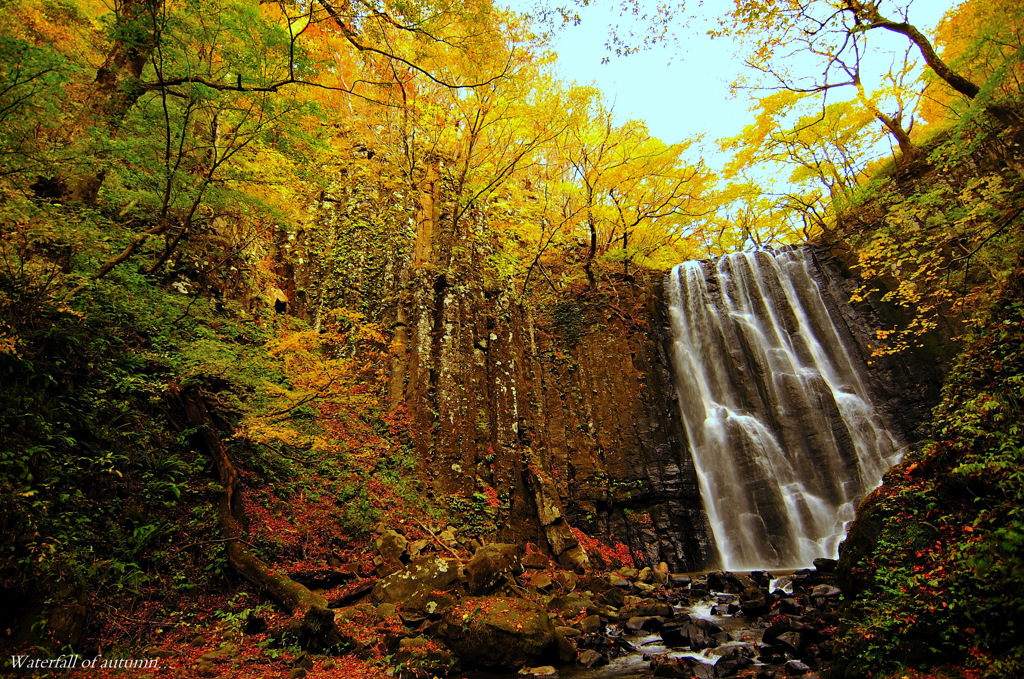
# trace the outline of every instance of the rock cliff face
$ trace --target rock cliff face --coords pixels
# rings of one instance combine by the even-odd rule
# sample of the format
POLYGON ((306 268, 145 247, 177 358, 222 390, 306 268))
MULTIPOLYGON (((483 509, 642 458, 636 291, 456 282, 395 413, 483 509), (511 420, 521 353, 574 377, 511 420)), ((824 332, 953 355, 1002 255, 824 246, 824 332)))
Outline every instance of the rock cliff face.
POLYGON ((668 331, 661 277, 655 274, 634 283, 622 283, 614 297, 580 296, 541 311, 522 311, 504 292, 489 292, 475 284, 451 284, 442 276, 410 284, 397 335, 407 337, 408 364, 392 373, 406 376, 403 395, 420 456, 438 494, 468 495, 494 488, 507 507, 507 537, 544 544, 565 563, 577 563, 581 555, 569 525, 601 540, 627 544, 637 562, 654 563, 664 560, 675 570, 694 570, 713 566, 716 552, 704 517, 696 476, 679 417, 665 342, 668 331))

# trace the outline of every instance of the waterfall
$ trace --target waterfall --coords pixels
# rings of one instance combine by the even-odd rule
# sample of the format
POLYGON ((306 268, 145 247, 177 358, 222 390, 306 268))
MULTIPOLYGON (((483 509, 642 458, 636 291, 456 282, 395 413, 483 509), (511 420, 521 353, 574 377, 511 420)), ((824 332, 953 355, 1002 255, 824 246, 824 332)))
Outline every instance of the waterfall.
POLYGON ((687 262, 674 267, 667 285, 673 340, 673 356, 679 405, 698 475, 702 497, 724 568, 735 570, 809 566, 816 557, 834 558, 858 502, 881 482, 882 473, 899 459, 899 445, 883 424, 870 399, 863 370, 842 341, 810 268, 816 265, 808 248, 787 248, 776 252, 760 251, 724 256, 712 262, 687 262))

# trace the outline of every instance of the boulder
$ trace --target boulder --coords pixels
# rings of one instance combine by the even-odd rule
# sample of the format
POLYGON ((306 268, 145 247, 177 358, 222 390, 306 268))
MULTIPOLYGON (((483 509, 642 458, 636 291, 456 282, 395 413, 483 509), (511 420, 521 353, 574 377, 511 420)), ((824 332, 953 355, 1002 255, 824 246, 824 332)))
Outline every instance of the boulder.
POLYGON ((374 544, 380 556, 389 561, 398 561, 406 552, 408 545, 408 541, 406 537, 393 530, 389 530, 375 540, 374 544))
POLYGON ((555 582, 546 573, 540 572, 533 574, 530 578, 530 582, 539 589, 544 590, 550 589, 555 582))
POLYGON ((650 666, 655 677, 663 677, 689 679, 693 677, 700 677, 704 679, 711 679, 714 675, 713 666, 704 664, 695 659, 687 657, 673 658, 665 656, 654 658, 650 666))
POLYGON ((619 608, 625 604, 625 592, 620 588, 615 587, 607 590, 596 597, 596 601, 603 605, 619 608))
POLYGON ((714 664, 714 671, 715 677, 730 677, 736 675, 740 670, 745 668, 752 664, 752 661, 748 658, 740 656, 722 657, 714 664))
POLYGON ((47 622, 47 631, 58 646, 77 646, 85 634, 88 615, 86 607, 80 604, 60 604, 50 616, 47 622))
POLYGON ((812 599, 822 600, 827 599, 836 598, 841 595, 841 590, 833 586, 826 584, 822 584, 814 587, 811 592, 810 595, 812 599))
POLYGON ((738 593, 744 589, 743 585, 737 577, 737 576, 731 573, 723 571, 715 571, 707 574, 707 586, 710 591, 717 592, 727 592, 738 593))
POLYGON ((675 587, 685 588, 690 586, 692 581, 690 576, 683 574, 671 574, 669 577, 669 582, 675 587))
POLYGON ((607 620, 617 620, 618 616, 618 609, 613 607, 596 604, 592 605, 588 605, 585 611, 588 616, 595 615, 607 620))
POLYGON ((238 645, 228 642, 224 642, 215 650, 209 651, 200 656, 199 660, 211 663, 225 663, 235 660, 239 655, 240 651, 238 645))
POLYGON ((530 551, 521 557, 521 563, 525 568, 534 569, 545 569, 551 566, 552 563, 549 557, 539 552, 530 551))
POLYGON ((558 671, 552 666, 540 666, 536 667, 524 667, 518 672, 518 676, 531 678, 534 679, 557 679, 559 676, 558 671))
POLYGON ((804 663, 798 660, 789 660, 785 666, 785 670, 788 675, 794 676, 798 676, 806 674, 811 671, 810 667, 804 663))
POLYGON ((560 587, 567 592, 572 592, 576 590, 579 584, 579 578, 574 573, 566 571, 560 571, 554 575, 554 581, 560 587))
POLYGON ((825 558, 815 558, 813 561, 814 568, 820 573, 831 573, 835 572, 838 564, 838 560, 825 558))
POLYGON ((630 618, 626 624, 626 628, 632 631, 643 631, 656 630, 661 628, 665 621, 664 617, 658 616, 640 616, 630 618))
POLYGON ((455 560, 444 559, 434 556, 429 556, 418 560, 383 579, 377 581, 372 591, 372 599, 379 602, 422 605, 427 602, 419 600, 429 598, 434 591, 445 591, 455 586, 458 580, 458 564, 455 560))
POLYGON ((764 631, 762 638, 762 643, 769 644, 775 643, 783 634, 794 632, 801 633, 801 644, 808 638, 815 638, 817 633, 814 627, 801 621, 795 619, 789 616, 781 616, 770 626, 764 631))
POLYGON ((392 658, 392 664, 401 668, 398 676, 413 678, 428 677, 442 677, 461 672, 461 663, 452 651, 436 641, 421 637, 402 639, 399 643, 399 649, 392 658))
POLYGON ((602 626, 601 616, 597 615, 588 615, 579 622, 578 625, 579 630, 583 633, 589 633, 599 631, 602 626))
POLYGON ((772 603, 772 599, 766 590, 761 589, 757 587, 750 587, 743 590, 739 598, 739 604, 744 614, 749 617, 756 617, 764 615, 770 611, 772 603))
POLYGON ((575 636, 580 633, 573 628, 555 627, 555 645, 559 661, 563 663, 571 663, 577 658, 578 654, 577 648, 571 640, 560 630, 569 629, 575 636))
POLYGON ((602 666, 608 664, 608 659, 598 651, 590 649, 586 649, 580 653, 577 662, 580 665, 584 667, 590 668, 602 666))
POLYGON ((431 544, 429 540, 425 539, 421 539, 409 543, 407 547, 407 552, 412 559, 418 558, 425 549, 431 544))
POLYGON ((716 646, 712 633, 702 629, 692 622, 686 622, 669 622, 661 627, 660 634, 665 645, 675 648, 689 647, 693 652, 716 646))
POLYGON ((800 632, 794 631, 788 631, 780 634, 775 638, 774 642, 783 647, 788 651, 795 654, 800 652, 804 645, 804 640, 800 632))
POLYGON ((627 579, 617 574, 613 573, 608 575, 608 582, 611 586, 621 588, 628 588, 631 586, 631 582, 627 579))
POLYGON ((518 669, 534 661, 551 655, 555 649, 555 630, 546 612, 537 604, 522 599, 468 597, 446 612, 438 628, 438 633, 463 661, 474 666, 499 669, 518 669))
POLYGON ((489 593, 505 581, 505 575, 521 575, 524 571, 520 558, 523 553, 522 547, 513 544, 493 543, 479 548, 467 564, 465 569, 468 576, 468 587, 471 594, 477 596, 489 593))
POLYGON ((556 597, 549 602, 548 607, 550 610, 557 611, 565 620, 575 618, 585 611, 593 602, 589 599, 576 593, 571 593, 564 596, 556 597))
POLYGON ((214 677, 218 675, 219 671, 217 667, 212 662, 201 660, 194 666, 194 670, 198 676, 205 677, 214 677))
POLYGON ((665 618, 669 618, 674 617, 675 612, 670 604, 658 602, 651 601, 647 602, 632 604, 627 604, 619 609, 618 617, 620 621, 625 621, 631 618, 636 617, 659 616, 665 618))

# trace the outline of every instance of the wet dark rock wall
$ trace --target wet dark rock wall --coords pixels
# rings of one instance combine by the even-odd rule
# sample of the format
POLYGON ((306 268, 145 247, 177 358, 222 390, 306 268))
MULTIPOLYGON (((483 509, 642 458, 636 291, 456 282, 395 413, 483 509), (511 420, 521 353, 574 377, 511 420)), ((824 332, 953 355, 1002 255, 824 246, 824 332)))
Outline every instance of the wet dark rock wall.
POLYGON ((443 276, 420 278, 408 286, 403 304, 408 334, 408 362, 404 395, 422 465, 436 493, 468 496, 491 485, 508 504, 504 539, 533 540, 572 563, 575 542, 568 525, 605 542, 624 542, 639 563, 667 562, 674 570, 696 570, 713 566, 716 554, 703 512, 696 476, 679 417, 666 345, 668 329, 661 274, 652 274, 633 282, 623 282, 608 296, 571 296, 535 311, 518 307, 509 291, 487 290, 475 283, 451 282, 443 276))

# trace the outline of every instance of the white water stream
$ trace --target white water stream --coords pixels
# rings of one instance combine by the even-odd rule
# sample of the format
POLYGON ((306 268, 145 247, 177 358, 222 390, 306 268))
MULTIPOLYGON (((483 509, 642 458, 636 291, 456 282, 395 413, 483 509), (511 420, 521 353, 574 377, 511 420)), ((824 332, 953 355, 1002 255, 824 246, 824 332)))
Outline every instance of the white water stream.
POLYGON ((674 343, 673 356, 680 407, 698 475, 704 503, 725 570, 808 567, 815 557, 835 558, 857 503, 881 482, 882 473, 899 459, 898 443, 885 427, 870 400, 862 369, 846 349, 809 268, 814 266, 809 249, 789 248, 774 253, 765 251, 729 255, 712 262, 688 262, 674 267, 667 286, 674 343))

